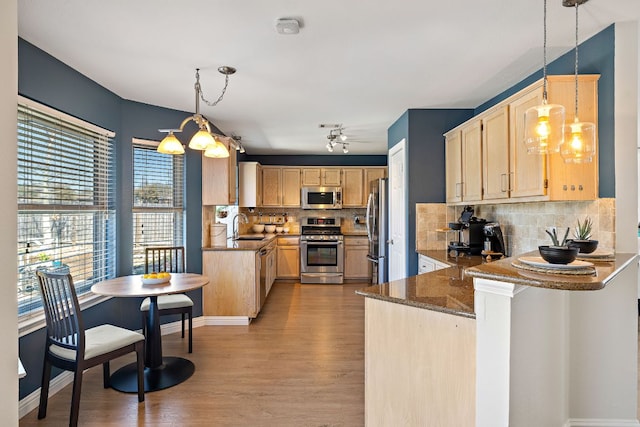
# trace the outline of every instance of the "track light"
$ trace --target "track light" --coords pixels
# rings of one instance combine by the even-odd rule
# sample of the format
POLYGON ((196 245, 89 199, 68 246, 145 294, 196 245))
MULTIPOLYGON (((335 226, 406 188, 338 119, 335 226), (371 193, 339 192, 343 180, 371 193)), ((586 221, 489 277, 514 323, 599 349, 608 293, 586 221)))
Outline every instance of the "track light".
MULTIPOLYGON (((338 144, 342 144, 343 153, 346 154, 349 152, 348 143, 344 142, 348 139, 347 135, 343 134, 343 130, 342 125, 331 125, 336 128, 330 130, 330 132, 327 138, 329 141, 326 146, 328 152, 334 152, 334 147, 338 144)), ((321 128, 328 125, 320 125, 321 128)))

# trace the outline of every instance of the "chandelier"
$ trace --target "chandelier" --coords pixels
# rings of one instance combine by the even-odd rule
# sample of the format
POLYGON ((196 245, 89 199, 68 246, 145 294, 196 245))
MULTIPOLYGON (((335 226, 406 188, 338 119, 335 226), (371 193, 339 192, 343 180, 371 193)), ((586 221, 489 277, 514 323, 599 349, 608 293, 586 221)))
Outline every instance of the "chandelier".
POLYGON ((194 86, 195 92, 195 113, 183 120, 179 128, 175 129, 159 129, 160 132, 169 133, 159 144, 157 151, 164 154, 179 155, 184 154, 184 147, 175 134, 183 131, 186 124, 192 121, 197 125, 199 129, 192 137, 189 143, 189 148, 196 150, 204 150, 204 157, 225 158, 229 156, 228 150, 220 140, 218 136, 212 133, 210 123, 204 116, 200 114, 199 104, 201 100, 210 106, 216 106, 223 98, 228 86, 229 76, 236 72, 235 68, 228 66, 222 66, 217 69, 221 74, 225 75, 225 84, 220 95, 217 100, 213 102, 207 101, 204 97, 200 83, 199 69, 196 69, 196 81, 194 86))
POLYGON ((326 137, 329 141, 326 146, 328 152, 333 152, 335 145, 342 144, 342 149, 344 154, 347 154, 349 152, 347 140, 347 136, 343 133, 343 129, 341 125, 338 125, 336 129, 331 129, 329 135, 326 137))

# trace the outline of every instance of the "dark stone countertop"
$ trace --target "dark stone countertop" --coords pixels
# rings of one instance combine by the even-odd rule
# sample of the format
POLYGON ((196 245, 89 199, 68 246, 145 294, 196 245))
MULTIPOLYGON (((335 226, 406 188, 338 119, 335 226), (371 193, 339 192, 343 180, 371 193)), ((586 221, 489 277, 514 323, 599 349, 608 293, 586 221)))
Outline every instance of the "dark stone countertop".
POLYGON ((452 267, 407 278, 365 288, 356 291, 357 294, 367 297, 420 308, 437 311, 464 317, 475 318, 474 305, 474 291, 472 278, 468 277, 464 271, 468 268, 481 264, 482 256, 461 256, 457 258, 448 257, 446 251, 441 251, 419 251, 419 253, 450 265, 452 267))

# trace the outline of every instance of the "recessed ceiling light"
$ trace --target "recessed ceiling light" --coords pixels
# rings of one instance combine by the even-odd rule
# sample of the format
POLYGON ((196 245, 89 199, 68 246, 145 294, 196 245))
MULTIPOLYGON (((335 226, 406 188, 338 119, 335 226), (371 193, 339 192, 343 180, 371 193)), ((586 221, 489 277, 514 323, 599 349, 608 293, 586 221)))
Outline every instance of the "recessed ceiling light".
POLYGON ((282 18, 277 20, 276 24, 276 28, 277 32, 281 34, 290 35, 299 33, 300 26, 298 20, 286 18, 282 18))

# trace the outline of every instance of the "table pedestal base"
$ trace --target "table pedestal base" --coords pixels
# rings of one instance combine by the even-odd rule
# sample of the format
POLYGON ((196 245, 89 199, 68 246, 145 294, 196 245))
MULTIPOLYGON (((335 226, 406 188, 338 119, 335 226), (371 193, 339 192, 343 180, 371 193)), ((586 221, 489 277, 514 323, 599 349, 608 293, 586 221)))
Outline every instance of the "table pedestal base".
MULTIPOLYGON (((181 383, 185 381, 192 376, 195 370, 194 364, 189 360, 178 357, 163 357, 163 364, 157 368, 144 367, 144 386, 145 392, 150 392, 165 389, 181 383)), ((113 389, 123 392, 130 393, 137 393, 137 367, 136 363, 132 363, 121 368, 112 374, 110 381, 113 389)))

